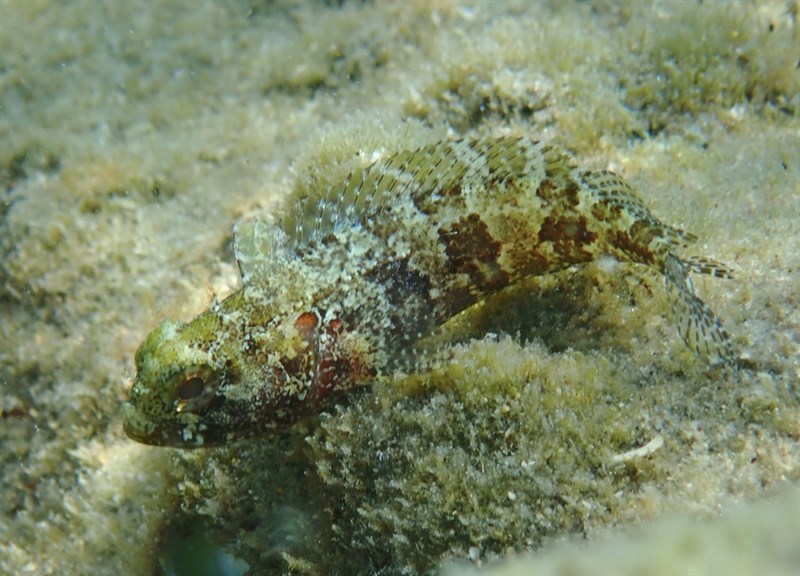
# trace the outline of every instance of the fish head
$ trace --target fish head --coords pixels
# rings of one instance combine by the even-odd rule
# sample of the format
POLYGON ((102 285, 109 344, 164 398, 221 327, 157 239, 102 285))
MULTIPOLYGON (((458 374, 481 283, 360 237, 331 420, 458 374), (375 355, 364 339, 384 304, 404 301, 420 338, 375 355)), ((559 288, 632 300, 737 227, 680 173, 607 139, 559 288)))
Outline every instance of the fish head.
POLYGON ((198 336, 206 329, 211 333, 213 320, 209 315, 202 315, 188 325, 180 322, 164 321, 143 341, 135 355, 136 374, 128 400, 122 404, 121 412, 124 430, 130 438, 146 444, 164 446, 191 447, 209 446, 225 442, 235 427, 227 415, 235 411, 235 401, 222 392, 224 388, 236 385, 237 376, 231 362, 211 347, 209 342, 198 336))

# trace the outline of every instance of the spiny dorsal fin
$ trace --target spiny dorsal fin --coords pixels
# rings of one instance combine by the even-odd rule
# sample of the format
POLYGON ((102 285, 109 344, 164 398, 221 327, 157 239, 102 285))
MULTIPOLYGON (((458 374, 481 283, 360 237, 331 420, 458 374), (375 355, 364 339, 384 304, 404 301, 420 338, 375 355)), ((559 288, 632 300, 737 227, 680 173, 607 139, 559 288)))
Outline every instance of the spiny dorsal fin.
POLYGON ((344 227, 354 226, 367 216, 390 208, 393 204, 392 199, 405 194, 432 194, 469 180, 472 172, 472 180, 478 181, 476 171, 485 170, 486 161, 472 148, 461 140, 447 143, 434 143, 415 150, 404 150, 379 160, 368 166, 355 168, 340 186, 331 186, 319 198, 313 199, 306 196, 296 199, 288 205, 279 223, 286 236, 288 250, 297 249, 318 241, 344 227))
POLYGON ((274 224, 270 218, 258 217, 234 225, 234 250, 238 267, 244 283, 248 284, 255 280, 262 280, 267 278, 271 275, 272 267, 286 257, 286 251, 287 239, 282 230, 274 224))

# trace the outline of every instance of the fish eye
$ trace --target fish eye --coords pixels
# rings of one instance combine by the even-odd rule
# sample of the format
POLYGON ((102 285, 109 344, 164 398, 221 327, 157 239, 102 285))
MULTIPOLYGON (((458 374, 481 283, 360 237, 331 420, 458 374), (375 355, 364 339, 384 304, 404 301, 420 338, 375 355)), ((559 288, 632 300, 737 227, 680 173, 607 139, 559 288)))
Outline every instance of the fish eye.
POLYGON ((175 408, 178 413, 189 412, 197 412, 203 409, 214 397, 219 382, 219 378, 215 371, 207 366, 194 366, 182 372, 172 392, 175 399, 175 408))
POLYGON ((193 375, 181 381, 178 387, 177 395, 180 400, 191 400, 201 395, 205 387, 205 382, 201 377, 193 375))

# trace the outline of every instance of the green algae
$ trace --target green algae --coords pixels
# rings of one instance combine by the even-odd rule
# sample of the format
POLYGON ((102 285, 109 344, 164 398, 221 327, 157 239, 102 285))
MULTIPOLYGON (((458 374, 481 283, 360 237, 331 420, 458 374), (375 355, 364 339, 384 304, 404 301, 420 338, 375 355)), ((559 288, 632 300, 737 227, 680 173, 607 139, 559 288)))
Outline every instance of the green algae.
POLYGON ((482 570, 460 563, 449 564, 441 573, 446 576, 459 576, 483 574, 487 576, 523 576, 529 574, 573 574, 577 576, 632 576, 643 573, 666 574, 698 573, 713 574, 741 573, 754 574, 765 572, 777 575, 796 574, 796 537, 800 529, 800 493, 794 488, 781 490, 773 499, 728 510, 714 521, 699 521, 684 517, 669 517, 639 533, 626 533, 591 544, 579 542, 564 542, 538 555, 516 555, 501 563, 482 570))
MULTIPOLYGON (((669 117, 687 114, 695 116, 715 110, 747 104, 758 109, 772 109, 788 114, 798 115, 798 76, 791 72, 793 54, 776 47, 797 41, 797 28, 784 19, 758 14, 764 7, 753 4, 732 10, 723 2, 711 2, 699 8, 683 3, 666 4, 658 9, 657 17, 664 20, 664 25, 645 28, 643 22, 631 22, 633 28, 642 27, 640 41, 634 49, 642 55, 633 66, 634 73, 622 80, 628 104, 641 110, 648 119, 650 133, 656 132, 675 122, 669 117), (760 20, 760 26, 752 26, 754 19, 760 20)), ((786 15, 797 11, 796 5, 785 3, 786 15)))

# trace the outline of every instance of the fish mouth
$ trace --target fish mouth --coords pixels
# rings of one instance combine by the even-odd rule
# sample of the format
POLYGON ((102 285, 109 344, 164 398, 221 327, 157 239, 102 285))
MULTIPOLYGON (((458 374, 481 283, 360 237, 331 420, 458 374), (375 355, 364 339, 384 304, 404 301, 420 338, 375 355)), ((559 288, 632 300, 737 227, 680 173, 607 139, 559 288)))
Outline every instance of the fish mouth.
POLYGON ((124 431, 128 437, 138 442, 146 444, 153 444, 152 435, 152 430, 153 426, 149 424, 143 414, 129 401, 124 401, 120 407, 120 412, 124 431))
POLYGON ((129 438, 140 443, 153 446, 177 446, 181 444, 177 431, 166 431, 160 428, 155 424, 147 419, 143 413, 131 402, 125 400, 120 407, 120 412, 124 431, 129 438))
POLYGON ((124 431, 128 437, 137 442, 152 446, 190 448, 200 448, 211 444, 205 443, 204 434, 193 434, 187 435, 187 428, 185 424, 173 425, 166 425, 152 422, 130 401, 121 402, 120 411, 124 431))

